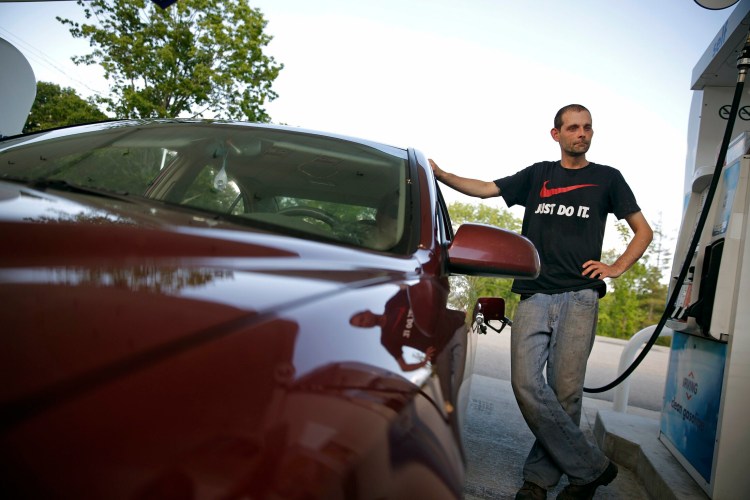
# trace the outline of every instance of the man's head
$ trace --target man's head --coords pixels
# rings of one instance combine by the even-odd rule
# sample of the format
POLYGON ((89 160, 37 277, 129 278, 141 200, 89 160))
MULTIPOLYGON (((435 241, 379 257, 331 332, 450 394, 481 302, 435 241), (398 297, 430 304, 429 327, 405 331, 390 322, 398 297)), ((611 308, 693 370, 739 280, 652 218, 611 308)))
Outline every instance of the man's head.
POLYGON ((379 324, 382 315, 378 315, 369 310, 364 310, 353 315, 350 319, 350 324, 354 326, 365 328, 373 327, 379 324))
POLYGON ((592 120, 589 110, 583 106, 578 104, 571 104, 560 109, 555 116, 554 121, 554 127, 551 131, 552 138, 560 144, 561 149, 563 156, 576 157, 585 156, 590 146, 593 135, 592 120))

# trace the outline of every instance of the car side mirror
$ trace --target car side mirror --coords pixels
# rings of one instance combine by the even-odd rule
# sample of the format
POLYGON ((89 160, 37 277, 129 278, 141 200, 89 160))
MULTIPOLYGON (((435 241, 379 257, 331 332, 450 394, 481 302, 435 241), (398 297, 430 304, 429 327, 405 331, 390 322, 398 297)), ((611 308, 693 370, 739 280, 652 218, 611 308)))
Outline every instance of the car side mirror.
POLYGON ((503 277, 521 279, 534 279, 538 277, 540 270, 540 260, 536 249, 531 241, 517 233, 485 224, 465 223, 458 228, 448 249, 449 271, 454 274, 462 274, 493 277, 503 277))

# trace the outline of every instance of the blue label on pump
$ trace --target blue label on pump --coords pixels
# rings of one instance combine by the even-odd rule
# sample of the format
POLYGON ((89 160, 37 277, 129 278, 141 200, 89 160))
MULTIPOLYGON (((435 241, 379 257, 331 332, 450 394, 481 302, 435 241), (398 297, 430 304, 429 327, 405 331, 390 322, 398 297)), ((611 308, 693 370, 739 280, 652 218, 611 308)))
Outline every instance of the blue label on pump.
POLYGON ((675 331, 673 339, 665 389, 665 394, 661 417, 661 432, 706 481, 710 484, 715 444, 717 437, 717 429, 726 355, 726 344, 675 331))

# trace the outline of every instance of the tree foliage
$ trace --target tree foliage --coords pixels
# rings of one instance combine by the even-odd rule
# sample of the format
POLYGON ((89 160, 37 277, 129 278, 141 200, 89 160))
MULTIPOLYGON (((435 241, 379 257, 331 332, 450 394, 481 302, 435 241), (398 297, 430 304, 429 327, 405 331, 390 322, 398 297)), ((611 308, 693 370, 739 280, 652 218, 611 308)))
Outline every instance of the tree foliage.
MULTIPOLYGON (((662 282, 663 272, 669 254, 660 243, 649 247, 646 253, 625 273, 616 279, 607 279, 609 291, 600 302, 598 334, 611 337, 627 339, 642 329, 658 322, 666 304, 667 286, 662 282)), ((630 240, 630 232, 625 224, 619 222, 616 226, 623 244, 630 240)), ((605 262, 614 262, 619 254, 614 250, 607 250, 602 257, 605 262)), ((655 232, 659 243, 662 238, 661 227, 657 226, 655 232)), ((660 338, 659 343, 664 344, 669 342, 660 338)))
POLYGON ((480 204, 475 204, 454 202, 449 205, 449 211, 452 222, 456 227, 466 222, 482 223, 491 225, 512 231, 520 232, 521 228, 521 221, 506 210, 496 208, 484 203, 480 204))
POLYGON ((272 38, 264 32, 267 23, 260 10, 251 8, 245 0, 182 0, 165 9, 155 7, 153 2, 146 0, 78 0, 89 23, 80 23, 58 17, 58 21, 68 26, 73 37, 88 39, 94 52, 72 58, 76 64, 101 65, 110 86, 110 95, 98 98, 118 118, 201 116, 266 122, 271 121, 264 108, 265 104, 278 96, 271 87, 283 66, 262 52, 272 38))
MULTIPOLYGON (((655 244, 649 247, 644 256, 619 278, 608 280, 608 292, 600 302, 599 319, 597 334, 610 337, 629 338, 642 329, 658 322, 666 302, 667 286, 662 283, 663 272, 669 264, 670 253, 663 244, 664 237, 660 225, 655 225, 655 244)), ((477 298, 485 296, 502 297, 506 303, 506 316, 512 318, 518 305, 519 296, 511 292, 512 280, 469 276, 451 276, 452 290, 451 302, 454 307, 471 313, 477 298)), ((455 202, 448 206, 453 223, 457 226, 465 222, 485 223, 520 233, 521 220, 514 217, 509 211, 492 207, 485 204, 474 205, 455 202)), ((624 224, 618 223, 616 227, 624 246, 630 239, 630 229, 624 224)), ((613 263, 621 252, 614 248, 603 252, 603 261, 613 263)), ((659 343, 664 344, 664 340, 660 338, 659 343)))
POLYGON ((58 127, 106 120, 108 117, 98 109, 94 103, 85 100, 78 96, 74 89, 68 87, 62 88, 57 84, 39 81, 36 87, 36 96, 29 115, 22 132, 27 133, 58 127))

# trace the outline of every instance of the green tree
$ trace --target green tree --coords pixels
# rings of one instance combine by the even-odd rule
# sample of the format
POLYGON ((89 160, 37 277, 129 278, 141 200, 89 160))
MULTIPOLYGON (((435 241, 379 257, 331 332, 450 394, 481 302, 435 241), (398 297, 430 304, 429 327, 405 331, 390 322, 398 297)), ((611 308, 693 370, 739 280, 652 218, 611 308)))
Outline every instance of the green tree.
POLYGON ((98 109, 94 103, 83 99, 70 87, 61 88, 58 84, 40 81, 36 87, 36 96, 23 130, 23 134, 58 127, 106 120, 108 117, 98 109))
POLYGON ((660 272, 653 271, 652 276, 651 296, 648 300, 648 318, 649 324, 654 324, 658 322, 664 310, 668 296, 668 288, 673 256, 671 248, 673 248, 674 240, 664 233, 660 215, 658 222, 654 223, 654 239, 649 251, 652 265, 660 272), (657 275, 658 279, 654 280, 657 275))
MULTIPOLYGON (((512 279, 502 278, 492 278, 473 276, 451 276, 452 291, 450 299, 453 308, 464 310, 470 315, 478 297, 499 297, 505 299, 506 305, 506 316, 512 317, 518 304, 518 296, 511 292, 512 279)), ((448 209, 455 228, 466 222, 482 223, 517 232, 521 231, 521 220, 515 217, 505 209, 492 207, 486 204, 470 204, 455 202, 449 205, 448 209)))
POLYGON ((87 20, 95 19, 95 24, 80 23, 58 17, 58 21, 68 26, 73 37, 88 39, 94 52, 73 58, 76 64, 100 64, 110 85, 110 95, 99 99, 119 118, 203 116, 266 122, 271 121, 263 106, 278 96, 271 85, 283 67, 271 57, 264 55, 263 50, 272 38, 263 32, 267 24, 260 10, 249 7, 247 0, 180 0, 165 10, 157 7, 149 0, 78 0, 87 20))
MULTIPOLYGON (((666 300, 667 286, 662 282, 663 274, 662 270, 666 265, 668 253, 661 244, 652 244, 646 252, 626 273, 615 279, 607 280, 609 291, 600 303, 598 335, 627 339, 645 327, 656 324, 659 320, 664 308, 666 300)), ((619 222, 616 226, 622 243, 626 244, 630 238, 630 232, 625 224, 619 222)), ((602 257, 604 261, 613 262, 620 253, 615 250, 607 250, 602 257)), ((663 237, 660 226, 656 225, 655 233, 658 241, 663 237)), ((660 339, 659 344, 668 344, 668 340, 660 339)))

